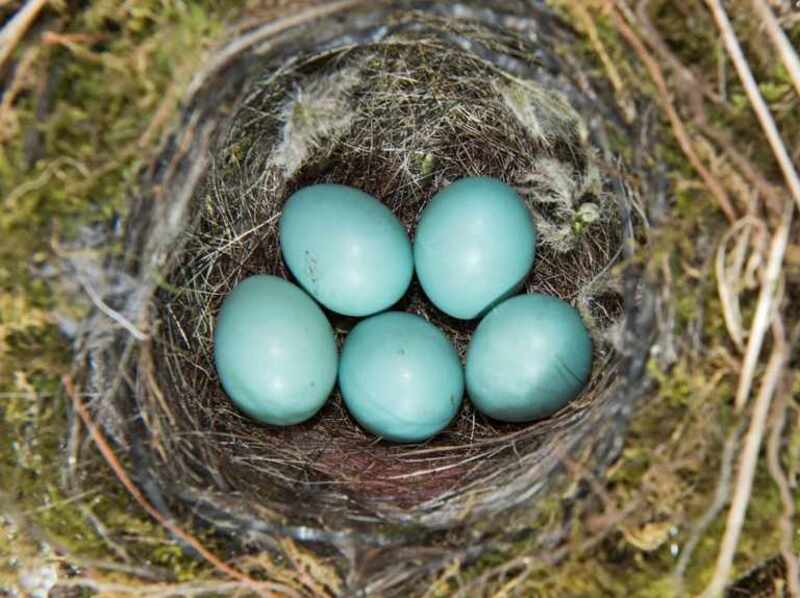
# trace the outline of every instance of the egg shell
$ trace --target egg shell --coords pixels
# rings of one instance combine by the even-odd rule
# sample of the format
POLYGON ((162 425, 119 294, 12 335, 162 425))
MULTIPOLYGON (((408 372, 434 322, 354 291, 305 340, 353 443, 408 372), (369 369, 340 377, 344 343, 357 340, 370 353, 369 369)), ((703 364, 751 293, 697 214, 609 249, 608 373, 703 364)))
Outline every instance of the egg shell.
POLYGON ((334 184, 318 184, 299 189, 285 203, 279 225, 281 249, 287 265, 301 286, 323 305, 335 312, 349 316, 366 316, 389 308, 401 298, 408 288, 413 274, 413 254, 406 230, 388 208, 373 197, 355 188, 334 184))
POLYGON ((248 278, 239 283, 224 300, 214 329, 214 355, 216 368, 223 388, 233 402, 245 413, 257 420, 279 426, 295 424, 310 418, 322 407, 335 384, 338 364, 337 349, 332 328, 319 306, 297 286, 275 276, 257 275, 248 278))
POLYGON ((456 414, 462 401, 464 389, 463 370, 458 355, 449 339, 437 328, 419 316, 400 312, 388 312, 364 320, 354 327, 345 340, 340 365, 339 382, 345 404, 355 419, 368 430, 385 439, 403 443, 424 441, 444 429, 456 414))
POLYGON ((447 186, 433 197, 421 215, 414 242, 414 259, 417 276, 426 295, 441 311, 460 319, 470 319, 480 316, 495 304, 516 291, 531 269, 535 256, 536 232, 531 212, 512 188, 498 180, 488 177, 468 177, 447 186))
POLYGON ((466 383, 470 400, 479 411, 495 419, 510 422, 525 422, 551 415, 577 396, 589 380, 592 362, 592 340, 577 310, 558 298, 540 294, 527 294, 509 299, 493 308, 480 323, 474 333, 469 346, 466 361, 466 383))

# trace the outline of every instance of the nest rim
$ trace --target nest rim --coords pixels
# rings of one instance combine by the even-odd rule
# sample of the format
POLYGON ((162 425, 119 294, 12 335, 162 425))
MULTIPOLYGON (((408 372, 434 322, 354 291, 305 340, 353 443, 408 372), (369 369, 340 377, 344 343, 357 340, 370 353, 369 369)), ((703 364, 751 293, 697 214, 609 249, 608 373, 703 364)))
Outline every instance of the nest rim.
MULTIPOLYGON (((443 529, 463 525, 468 515, 472 520, 487 512, 503 512, 523 504, 544 489, 540 484, 530 483, 527 494, 509 497, 507 493, 495 501, 488 511, 471 507, 465 510, 464 505, 452 500, 451 492, 445 491, 408 506, 399 501, 370 502, 352 507, 353 497, 334 489, 330 494, 334 500, 342 500, 344 506, 335 511, 341 515, 342 509, 350 516, 342 526, 332 525, 330 520, 298 518, 292 509, 284 509, 279 498, 277 502, 261 500, 258 511, 271 512, 267 529, 286 529, 286 523, 302 526, 294 529, 306 529, 315 528, 321 531, 313 537, 328 538, 349 530, 384 529, 393 525, 409 525, 432 529, 443 529)), ((542 481, 562 467, 564 452, 556 449, 554 439, 559 435, 563 438, 568 427, 576 431, 576 423, 591 407, 593 396, 601 386, 610 398, 615 387, 614 375, 621 366, 623 358, 607 342, 603 341, 609 352, 596 356, 592 379, 582 396, 552 418, 522 425, 495 425, 491 436, 466 446, 473 449, 478 447, 490 451, 468 462, 483 459, 499 446, 518 453, 517 443, 527 435, 535 437, 547 433, 551 439, 551 446, 538 454, 538 461, 546 465, 542 481)), ((207 471, 205 477, 190 465, 185 472, 185 479, 194 480, 170 491, 168 479, 176 474, 174 469, 167 474, 156 472, 155 462, 164 460, 167 449, 154 445, 149 449, 139 449, 143 466, 155 480, 160 480, 161 491, 175 498, 196 504, 204 504, 207 513, 213 513, 216 506, 219 510, 218 516, 210 516, 212 520, 224 520, 226 510, 228 515, 238 512, 243 513, 241 506, 252 505, 258 498, 252 495, 247 496, 221 474, 222 468, 215 472, 207 471), (232 502, 221 499, 219 492, 224 492, 235 498, 232 502), (217 492, 208 487, 216 484, 217 492)), ((164 408, 165 394, 154 378, 154 363, 165 355, 158 353, 159 338, 156 338, 150 349, 140 354, 137 365, 139 376, 134 386, 135 405, 146 411, 141 428, 151 440, 157 442, 167 437, 169 425, 174 424, 175 418, 169 407, 164 408), (164 410, 159 416, 158 409, 164 410)), ((592 272, 591 284, 595 284, 596 278, 606 274, 622 255, 624 243, 630 241, 629 229, 630 221, 618 221, 619 243, 607 260, 592 272)), ((429 455, 433 451, 444 453, 464 450, 465 445, 440 445, 433 447, 427 445, 420 447, 385 445, 387 455, 395 459, 397 450, 405 451, 406 457, 421 457, 429 455)), ((326 418, 332 421, 350 421, 351 431, 358 428, 337 400, 329 400, 327 406, 306 425, 300 424, 308 428, 313 428, 326 418)), ((292 187, 297 187, 309 180, 321 181, 317 172, 306 164, 285 187, 284 201, 292 187)), ((429 315, 423 310, 420 314, 419 305, 414 302, 421 292, 416 284, 400 304, 402 309, 425 316, 429 315)), ((166 276, 150 289, 156 294, 174 290, 175 286, 166 276)), ((305 67, 323 58, 328 61, 338 53, 328 48, 305 62, 305 67)), ((281 259, 271 262, 274 273, 291 280, 291 276, 284 267, 281 259)), ((192 434, 201 432, 211 437, 202 426, 195 426, 195 430, 187 434, 180 434, 178 443, 185 443, 192 434)), ((189 220, 189 228, 201 226, 202 209, 198 209, 189 220)), ((464 330, 453 327, 449 331, 452 337, 463 337, 459 347, 461 356, 466 345, 463 341, 464 330)), ((154 324, 164 315, 163 308, 150 309, 154 324)), ((163 272, 164 264, 174 268, 175 258, 174 253, 158 267, 163 272)), ((372 438, 364 438, 361 431, 360 441, 373 448, 383 443, 376 444, 372 438)), ((180 247, 185 253, 188 240, 180 237, 173 247, 180 247)), ((353 323, 337 319, 336 326, 345 329, 353 323)), ((353 47, 347 46, 339 51, 346 55, 353 55, 353 47)), ((255 428, 274 433, 274 428, 256 424, 255 428)), ((228 409, 227 417, 244 418, 239 414, 228 409)), ((229 130, 235 120, 228 115, 225 121, 229 130)), ((530 279, 525 286, 526 291, 542 289, 531 286, 530 279)), ((444 314, 436 314, 434 320, 446 322, 444 314)), ((409 217, 401 218, 407 228, 411 227, 409 217)), ((585 144, 587 164, 589 162, 590 146, 585 144)), ((578 137, 583 137, 580 142, 586 144, 586 132, 582 131, 578 137)), ((585 431, 590 422, 584 418, 581 423, 585 431)), ((459 420, 463 420, 468 411, 462 408, 459 420)), ((297 487, 293 487, 287 496, 294 494, 296 500, 297 487)), ((412 206, 418 215, 424 202, 418 206, 412 206)), ((617 199, 629 199, 629 195, 616 195, 617 199)), ((630 213, 630 206, 623 206, 622 212, 630 213)), ((358 181, 339 180, 334 181, 345 184, 358 181)), ((458 490, 470 490, 469 485, 462 485, 458 490)), ((480 423, 488 427, 495 422, 485 421, 480 423)), ((537 247, 537 264, 542 255, 537 247)), ((436 185, 432 185, 428 197, 435 191, 436 185)), ((474 416, 470 424, 474 430, 476 423, 474 416)), ((239 275, 248 269, 246 265, 239 270, 239 275)), ((544 252, 544 260, 554 257, 544 252)), ((319 502, 322 507, 327 506, 326 499, 319 502)), ((245 420, 248 426, 254 426, 252 420, 245 420)), ((246 92, 239 98, 246 103, 246 92)), ((217 302, 223 293, 215 293, 217 302)), ((564 297, 574 300, 578 294, 564 297)), ((602 410, 598 408, 596 416, 602 415, 602 410)), ((621 298, 617 308, 623 309, 621 298)), ((266 235, 269 231, 265 228, 260 230, 266 235)), ((279 476, 270 476, 269 480, 273 481, 279 476)), ((625 301, 631 299, 626 291, 625 301)), ((325 483, 317 481, 316 488, 325 483)), ((180 331, 176 334, 187 336, 184 332, 180 331)), ((390 205, 394 213, 397 206, 390 205)), ((487 485, 491 477, 482 482, 487 485)), ((154 180, 164 175, 160 172, 154 180)), ((505 79, 514 81, 516 76, 505 79)), ((532 277, 537 273, 534 266, 532 277)), ((208 419, 213 421, 218 414, 208 419)), ((415 44, 404 44, 411 48, 415 44)), ((474 327, 475 322, 466 325, 474 327)), ((121 437, 129 436, 129 431, 121 437)), ((444 175, 439 181, 447 179, 444 175)), ((575 148, 569 148, 568 154, 575 148)), ((331 486, 336 488, 335 481, 331 486)))

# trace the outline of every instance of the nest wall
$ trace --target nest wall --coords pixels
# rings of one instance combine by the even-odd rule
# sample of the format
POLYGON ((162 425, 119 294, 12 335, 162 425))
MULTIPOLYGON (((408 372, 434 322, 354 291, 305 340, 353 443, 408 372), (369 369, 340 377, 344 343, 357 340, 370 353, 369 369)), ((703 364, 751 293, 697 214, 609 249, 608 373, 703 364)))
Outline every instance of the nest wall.
MULTIPOLYGON (((106 301, 137 327, 111 326, 99 312, 89 324, 83 342, 95 415, 130 456, 136 476, 153 503, 167 514, 186 511, 241 544, 269 545, 276 533, 335 547, 425 545, 448 529, 448 542, 463 549, 492 536, 530 527, 537 501, 557 491, 579 499, 581 478, 603 469, 618 453, 633 403, 644 392, 644 365, 653 327, 651 299, 632 258, 648 227, 638 194, 647 189, 647 176, 632 190, 627 174, 643 165, 622 163, 609 140, 620 136, 641 156, 647 154, 647 134, 623 127, 605 83, 594 79, 567 49, 573 36, 568 26, 538 4, 507 2, 488 10, 479 3, 395 3, 337 12, 336 4, 323 9, 331 15, 292 26, 269 23, 249 30, 220 50, 193 83, 181 122, 143 178, 122 233, 125 255, 107 264, 120 289, 106 301), (283 201, 297 188, 316 182, 337 182, 361 188, 387 204, 412 234, 419 214, 435 191, 459 177, 482 174, 500 178, 516 188, 536 216, 539 238, 536 263, 523 289, 561 296, 580 310, 595 340, 594 372, 583 395, 550 418, 526 425, 498 424, 479 415, 466 402, 456 420, 437 438, 419 447, 379 443, 351 420, 336 392, 313 420, 284 430, 258 424, 237 413, 222 391, 213 366, 211 341, 215 316, 225 294, 243 277, 262 272, 291 278, 278 253, 277 222, 283 201)), ((431 306, 415 282, 398 307, 425 317, 447 332, 462 356, 476 323, 453 320, 431 306)), ((328 313, 340 342, 356 320, 328 313)))

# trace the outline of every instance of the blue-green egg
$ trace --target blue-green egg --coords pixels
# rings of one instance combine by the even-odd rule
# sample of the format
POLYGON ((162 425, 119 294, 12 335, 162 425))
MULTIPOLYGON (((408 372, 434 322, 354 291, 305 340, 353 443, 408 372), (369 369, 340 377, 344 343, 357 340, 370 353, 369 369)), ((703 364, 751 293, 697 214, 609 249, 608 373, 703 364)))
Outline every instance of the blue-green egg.
POLYGON ((347 336, 342 351, 339 376, 339 384, 345 404, 352 415, 364 428, 385 439, 401 443, 420 442, 432 437, 445 428, 455 415, 462 401, 464 388, 463 370, 456 350, 443 332, 419 316, 401 312, 386 312, 361 321, 347 336))
POLYGON ((214 329, 214 355, 217 372, 225 392, 242 411, 258 421, 280 426, 291 425, 309 419, 323 406, 335 383, 338 363, 337 350, 332 327, 318 305, 301 289, 281 278, 258 274, 239 283, 224 300, 214 329))
POLYGON ((531 213, 514 189, 500 181, 489 177, 470 177, 455 182, 436 194, 423 211, 417 229, 414 244, 414 258, 417 275, 423 289, 428 297, 439 309, 456 318, 469 319, 477 317, 499 301, 516 291, 531 269, 535 258, 536 231, 531 213))
POLYGON ((406 230, 388 208, 373 197, 355 188, 334 184, 317 184, 300 189, 286 201, 280 221, 280 245, 287 265, 300 284, 320 303, 335 312, 349 316, 365 316, 387 309, 399 300, 407 290, 413 274, 413 254, 406 230))
POLYGON ((539 294, 528 294, 511 298, 493 308, 480 323, 474 333, 469 346, 466 361, 466 383, 471 402, 482 413, 498 420, 510 422, 525 422, 551 415, 577 396, 588 382, 592 366, 592 343, 591 338, 578 312, 567 303, 555 297, 539 294))

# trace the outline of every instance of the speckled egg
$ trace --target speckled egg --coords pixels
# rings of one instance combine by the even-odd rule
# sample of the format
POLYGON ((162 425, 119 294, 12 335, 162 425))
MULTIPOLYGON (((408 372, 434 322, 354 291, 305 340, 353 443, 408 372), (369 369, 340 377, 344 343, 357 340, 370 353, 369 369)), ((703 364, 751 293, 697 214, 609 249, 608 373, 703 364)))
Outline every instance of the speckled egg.
POLYGON ((282 426, 299 423, 310 418, 322 407, 335 384, 338 362, 333 330, 319 306, 301 289, 283 279, 274 276, 259 275, 248 278, 239 283, 224 300, 214 329, 214 360, 222 386, 234 404, 251 417, 262 422, 282 426))
POLYGON ((346 406, 355 419, 368 430, 385 439, 401 443, 420 442, 432 437, 445 428, 455 415, 462 401, 464 387, 463 372, 457 352, 443 332, 419 316, 400 312, 387 312, 364 320, 354 327, 345 340, 340 363, 339 384, 346 406))
POLYGON ((535 255, 536 233, 531 213, 516 192, 508 185, 490 177, 471 177, 457 181, 437 193, 425 208, 420 218, 413 247, 416 272, 422 287, 428 297, 439 309, 456 318, 469 319, 477 317, 499 301, 516 291, 531 269, 535 255))
POLYGON ((280 219, 280 245, 287 265, 301 286, 318 301, 332 311, 349 316, 366 316, 389 308, 401 298, 409 286, 413 272, 413 256, 410 242, 405 229, 388 208, 373 197, 355 188, 333 184, 317 184, 300 189, 287 200, 280 219))
POLYGON ((466 382, 470 400, 479 411, 495 419, 510 422, 525 422, 551 415, 577 396, 585 386, 591 373, 592 357, 592 340, 578 312, 571 306, 558 298, 540 294, 528 294, 511 298, 493 308, 479 324, 470 342, 466 362, 466 382))

